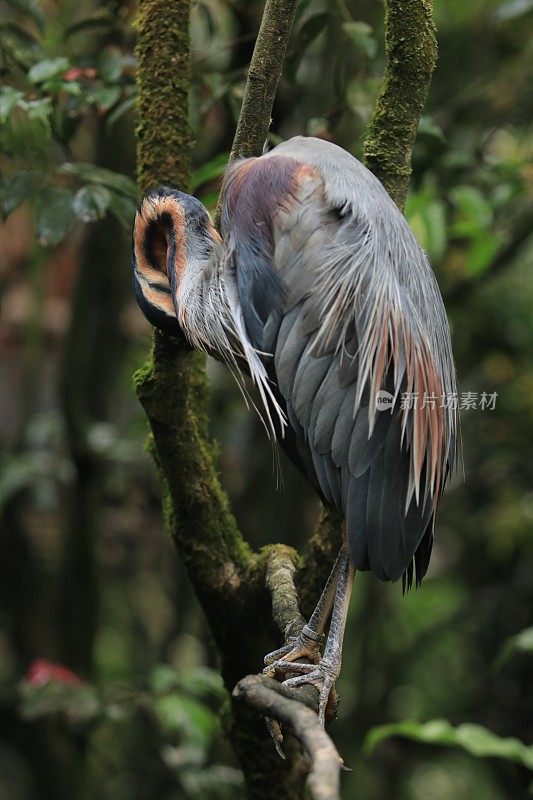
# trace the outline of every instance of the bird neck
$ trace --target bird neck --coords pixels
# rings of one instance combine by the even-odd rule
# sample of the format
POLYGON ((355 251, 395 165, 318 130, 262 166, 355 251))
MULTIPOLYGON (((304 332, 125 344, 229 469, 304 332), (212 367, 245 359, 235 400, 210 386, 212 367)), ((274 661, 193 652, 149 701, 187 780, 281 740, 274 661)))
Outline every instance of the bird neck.
POLYGON ((203 240, 200 247, 192 246, 189 250, 185 264, 173 286, 172 296, 179 325, 194 346, 204 349, 209 345, 209 334, 213 328, 218 309, 216 299, 223 295, 221 266, 224 255, 224 249, 219 236, 218 240, 212 239, 207 243, 203 240))

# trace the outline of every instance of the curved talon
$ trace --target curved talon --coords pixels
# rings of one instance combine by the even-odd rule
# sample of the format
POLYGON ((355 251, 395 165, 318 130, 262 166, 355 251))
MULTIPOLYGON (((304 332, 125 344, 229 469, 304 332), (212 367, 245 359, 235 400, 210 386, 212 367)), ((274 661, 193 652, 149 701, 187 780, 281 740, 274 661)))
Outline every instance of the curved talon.
POLYGON ((303 663, 290 661, 283 659, 274 662, 263 670, 264 674, 268 670, 272 670, 289 673, 308 673, 314 671, 316 668, 316 662, 310 663, 303 663))
POLYGON ((325 726, 325 721, 326 711, 331 692, 338 676, 333 665, 322 659, 316 666, 308 665, 300 665, 311 669, 299 670, 302 674, 286 679, 282 684, 293 688, 307 684, 315 686, 319 692, 318 715, 319 721, 322 726, 325 726))
POLYGON ((292 672, 302 672, 314 669, 315 665, 319 663, 320 659, 319 641, 309 637, 302 633, 299 636, 290 638, 286 644, 280 648, 266 655, 264 659, 265 666, 263 673, 271 677, 275 677, 277 673, 286 674, 292 672), (305 664, 295 663, 299 659, 305 659, 311 663, 305 664))
POLYGON ((297 637, 289 637, 285 645, 280 648, 265 655, 264 660, 264 664, 268 666, 270 664, 280 659, 287 654, 291 652, 295 645, 297 641, 297 637))
POLYGON ((279 722, 273 718, 265 717, 265 723, 268 731, 274 743, 275 748, 279 756, 284 760, 287 760, 282 748, 282 744, 284 739, 279 722))

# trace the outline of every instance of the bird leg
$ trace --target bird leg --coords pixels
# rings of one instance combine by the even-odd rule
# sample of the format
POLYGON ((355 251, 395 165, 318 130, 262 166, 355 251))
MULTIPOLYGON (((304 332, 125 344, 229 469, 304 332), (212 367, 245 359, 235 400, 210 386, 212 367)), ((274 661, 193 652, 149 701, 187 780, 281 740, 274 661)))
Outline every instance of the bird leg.
POLYGON ((325 714, 329 696, 334 684, 340 673, 342 657, 342 647, 349 602, 355 574, 355 568, 351 562, 347 550, 343 548, 338 559, 338 574, 330 627, 323 656, 317 664, 303 664, 293 665, 301 674, 283 681, 285 686, 295 687, 310 683, 319 690, 319 701, 318 716, 321 724, 325 725, 325 714))
POLYGON ((278 649, 266 655, 264 659, 265 666, 264 673, 270 677, 276 678, 279 673, 286 675, 290 673, 304 672, 308 664, 295 663, 297 659, 307 659, 313 666, 320 662, 320 645, 324 638, 324 629, 332 608, 334 601, 344 547, 338 555, 316 607, 309 620, 298 636, 289 637, 285 645, 278 649))

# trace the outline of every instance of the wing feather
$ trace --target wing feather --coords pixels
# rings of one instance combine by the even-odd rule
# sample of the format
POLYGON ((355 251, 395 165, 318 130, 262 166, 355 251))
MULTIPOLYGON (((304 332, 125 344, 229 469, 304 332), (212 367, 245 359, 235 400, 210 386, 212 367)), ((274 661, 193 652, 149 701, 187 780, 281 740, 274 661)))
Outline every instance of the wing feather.
MULTIPOLYGON (((263 338, 273 355, 273 376, 286 402, 290 425, 308 449, 313 481, 325 499, 345 513, 351 558, 358 569, 371 569, 382 580, 403 578, 409 586, 415 569, 417 583, 425 574, 431 551, 435 513, 447 476, 455 463, 458 422, 456 412, 441 407, 405 408, 401 396, 407 393, 445 394, 456 389, 447 322, 436 282, 425 257, 405 221, 377 180, 356 160, 330 143, 296 137, 260 158, 262 173, 246 168, 247 188, 233 194, 228 202, 234 213, 234 239, 241 239, 235 264, 241 304, 251 303, 263 326, 263 338), (243 195, 242 218, 254 207, 268 229, 270 248, 258 254, 246 242, 257 239, 257 229, 238 223, 239 198, 243 195), (375 405, 379 390, 390 392, 390 407, 383 412, 375 405), (270 176, 271 193, 265 192, 264 173, 270 176), (254 285, 268 272, 268 278, 261 288, 254 285), (269 260, 268 270, 264 266, 265 253, 269 260)), ((251 333, 258 339, 256 318, 251 318, 251 333)))

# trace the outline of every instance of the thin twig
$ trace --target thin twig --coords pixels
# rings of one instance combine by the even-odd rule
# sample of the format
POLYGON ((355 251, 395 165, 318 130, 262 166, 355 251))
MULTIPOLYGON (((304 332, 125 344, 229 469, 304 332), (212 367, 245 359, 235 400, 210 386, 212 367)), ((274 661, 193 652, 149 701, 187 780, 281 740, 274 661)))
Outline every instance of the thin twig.
POLYGON ((315 711, 300 702, 294 700, 293 692, 267 676, 250 675, 240 680, 234 690, 233 695, 236 700, 241 700, 256 709, 265 716, 276 719, 288 726, 296 739, 300 742, 310 759, 310 769, 307 780, 307 785, 312 800, 339 800, 340 784, 339 777, 343 762, 331 740, 318 721, 315 711))

